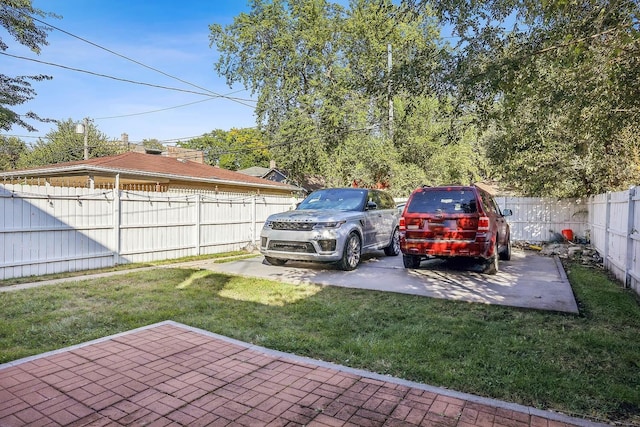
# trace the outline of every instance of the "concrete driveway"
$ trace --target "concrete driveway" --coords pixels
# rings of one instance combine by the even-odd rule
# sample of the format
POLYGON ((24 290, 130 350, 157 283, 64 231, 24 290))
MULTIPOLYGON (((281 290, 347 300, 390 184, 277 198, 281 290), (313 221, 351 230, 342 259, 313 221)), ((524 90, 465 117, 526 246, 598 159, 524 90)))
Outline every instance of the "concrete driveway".
POLYGON ((420 269, 405 269, 402 263, 402 256, 387 257, 381 252, 364 256, 361 264, 355 271, 345 272, 326 264, 290 261, 283 266, 270 266, 262 256, 220 264, 207 264, 205 268, 225 273, 269 279, 295 284, 308 283, 412 294, 436 298, 574 313, 578 313, 578 308, 570 285, 560 262, 557 258, 545 257, 533 252, 514 250, 511 261, 500 262, 500 272, 495 275, 481 274, 477 265, 471 263, 447 262, 440 260, 423 261, 420 269))

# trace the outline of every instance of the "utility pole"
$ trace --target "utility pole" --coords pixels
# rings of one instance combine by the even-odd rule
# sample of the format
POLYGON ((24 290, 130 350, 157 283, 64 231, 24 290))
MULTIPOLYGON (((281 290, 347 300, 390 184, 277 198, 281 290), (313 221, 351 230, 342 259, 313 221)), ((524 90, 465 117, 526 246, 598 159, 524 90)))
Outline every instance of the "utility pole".
POLYGON ((76 126, 76 130, 75 130, 77 134, 83 134, 84 140, 84 160, 88 160, 89 158, 88 143, 88 126, 89 120, 88 118, 84 118, 82 123, 78 123, 76 126))
POLYGON ((388 57, 387 65, 388 77, 388 130, 390 139, 393 135, 393 127, 394 113, 393 109, 392 88, 392 80, 391 76, 392 68, 392 47, 390 42, 387 47, 388 57))
POLYGON ((84 120, 84 160, 88 160, 89 158, 88 143, 88 118, 85 117, 84 120))

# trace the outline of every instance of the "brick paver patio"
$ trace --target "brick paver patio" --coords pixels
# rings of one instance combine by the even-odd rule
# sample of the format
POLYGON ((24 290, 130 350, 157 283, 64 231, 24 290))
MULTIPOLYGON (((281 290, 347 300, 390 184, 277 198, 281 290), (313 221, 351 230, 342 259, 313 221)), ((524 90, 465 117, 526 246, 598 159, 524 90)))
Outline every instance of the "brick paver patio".
POLYGON ((481 398, 293 356, 239 342, 172 322, 158 324, 40 356, 0 365, 0 426, 108 426, 131 425, 168 426, 415 426, 467 427, 476 426, 537 427, 588 426, 596 423, 517 405, 481 398))

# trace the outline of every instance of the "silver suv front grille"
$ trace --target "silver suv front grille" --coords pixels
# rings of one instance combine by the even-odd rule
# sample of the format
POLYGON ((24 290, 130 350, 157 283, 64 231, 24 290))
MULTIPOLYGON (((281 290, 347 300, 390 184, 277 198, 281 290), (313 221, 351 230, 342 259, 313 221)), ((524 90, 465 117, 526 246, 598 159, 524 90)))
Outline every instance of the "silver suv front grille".
POLYGON ((275 230, 280 230, 301 231, 310 231, 315 227, 316 223, 308 222, 273 222, 271 228, 275 230))

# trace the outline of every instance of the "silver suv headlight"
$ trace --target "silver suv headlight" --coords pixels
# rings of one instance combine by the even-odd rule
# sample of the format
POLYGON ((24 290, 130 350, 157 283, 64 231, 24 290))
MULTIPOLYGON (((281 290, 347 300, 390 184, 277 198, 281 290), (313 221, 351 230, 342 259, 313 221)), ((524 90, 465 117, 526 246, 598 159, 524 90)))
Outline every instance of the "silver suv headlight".
POLYGON ((322 222, 316 223, 314 227, 313 228, 317 230, 328 229, 336 229, 338 228, 343 224, 347 222, 343 220, 342 221, 322 222))

